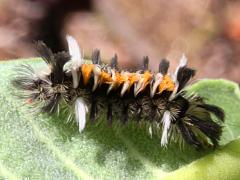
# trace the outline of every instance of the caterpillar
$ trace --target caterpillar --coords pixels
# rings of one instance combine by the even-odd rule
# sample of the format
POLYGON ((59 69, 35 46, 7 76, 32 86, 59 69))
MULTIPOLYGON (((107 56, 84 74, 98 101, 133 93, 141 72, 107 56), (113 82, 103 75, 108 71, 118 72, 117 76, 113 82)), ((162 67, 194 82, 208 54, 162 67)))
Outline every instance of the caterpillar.
POLYGON ((69 48, 69 52, 64 52, 54 53, 41 41, 36 42, 36 50, 48 66, 44 72, 37 71, 29 65, 25 64, 17 67, 16 76, 11 83, 19 90, 19 95, 35 107, 39 108, 42 113, 52 114, 57 112, 62 104, 66 104, 69 109, 74 109, 75 118, 81 133, 84 129, 88 120, 93 123, 99 119, 99 114, 106 113, 106 122, 111 125, 114 119, 125 124, 129 121, 144 122, 149 125, 149 132, 152 133, 152 128, 160 134, 160 142, 162 147, 166 147, 172 141, 174 142, 180 139, 197 149, 202 149, 218 146, 222 132, 224 117, 224 112, 220 107, 206 103, 204 98, 194 93, 190 94, 186 92, 185 88, 191 79, 195 74, 195 70, 187 66, 187 58, 183 55, 177 68, 174 73, 168 73, 169 65, 169 61, 165 59, 161 60, 157 72, 152 72, 148 67, 149 60, 147 56, 143 58, 143 67, 137 71, 126 70, 118 68, 118 58, 115 54, 109 64, 104 64, 101 60, 99 49, 94 50, 92 54, 92 63, 86 63, 83 59, 80 49, 76 40, 71 36, 67 35, 67 40, 69 48))

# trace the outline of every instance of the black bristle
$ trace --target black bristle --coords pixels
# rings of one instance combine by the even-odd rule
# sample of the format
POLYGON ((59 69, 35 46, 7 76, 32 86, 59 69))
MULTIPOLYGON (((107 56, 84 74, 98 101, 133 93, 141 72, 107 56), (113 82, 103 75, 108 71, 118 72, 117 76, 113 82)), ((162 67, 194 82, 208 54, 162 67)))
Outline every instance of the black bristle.
POLYGON ((149 66, 148 68, 149 64, 149 60, 148 56, 144 56, 143 59, 143 69, 144 71, 148 70, 149 66))
POLYGON ((94 49, 92 55, 92 63, 95 64, 100 64, 98 65, 102 64, 100 54, 100 50, 98 49, 94 49))
POLYGON ((201 104, 197 106, 200 107, 212 113, 218 118, 222 121, 224 121, 225 117, 224 111, 220 108, 214 105, 206 104, 201 104))
POLYGON ((177 92, 181 91, 185 86, 190 79, 195 75, 195 70, 192 69, 185 66, 183 67, 181 67, 178 72, 177 77, 178 82, 179 84, 177 92))
POLYGON ((67 62, 70 60, 70 55, 66 52, 60 52, 56 54, 54 54, 54 61, 56 61, 52 64, 52 68, 51 79, 54 84, 59 84, 63 82, 64 78, 64 74, 63 67, 66 63, 67 62))
POLYGON ((110 62, 110 67, 116 69, 118 69, 118 58, 116 54, 112 57, 112 58, 110 62))
POLYGON ((90 115, 90 119, 92 123, 95 122, 96 118, 96 114, 97 112, 96 111, 97 107, 97 103, 95 99, 93 99, 91 103, 90 115))
POLYGON ((142 112, 142 108, 140 106, 137 110, 136 114, 136 118, 137 122, 140 122, 141 120, 142 112))
POLYGON ((108 104, 107 113, 107 121, 110 126, 112 123, 112 104, 110 103, 108 104))
POLYGON ((122 120, 123 124, 126 124, 128 120, 128 105, 124 105, 123 107, 122 114, 122 120))
POLYGON ((164 75, 166 75, 168 71, 169 67, 169 61, 165 59, 162 59, 159 65, 159 72, 164 75))
POLYGON ((167 106, 168 106, 171 112, 172 107, 173 108, 178 109, 179 113, 178 112, 178 117, 179 119, 185 116, 185 114, 189 107, 189 101, 181 95, 178 95, 178 96, 174 98, 171 102, 169 102, 167 106))
POLYGON ((214 146, 217 146, 220 138, 220 136, 222 132, 222 127, 211 119, 207 120, 202 120, 197 117, 193 116, 189 116, 190 120, 191 120, 190 122, 208 137, 212 142, 214 146))
POLYGON ((52 51, 50 51, 52 50, 48 48, 45 43, 41 41, 37 41, 35 44, 36 49, 38 53, 43 59, 47 64, 51 65, 54 61, 54 55, 52 51))
POLYGON ((183 124, 185 123, 181 122, 183 121, 181 120, 177 122, 177 126, 178 126, 181 133, 183 137, 188 144, 192 145, 197 149, 201 149, 202 147, 201 143, 199 141, 196 136, 190 128, 183 124))
POLYGON ((57 95, 53 95, 53 97, 46 101, 48 102, 42 107, 42 111, 47 113, 52 114, 56 112, 57 110, 58 105, 60 100, 60 94, 55 94, 57 95))
POLYGON ((42 41, 37 41, 36 44, 36 48, 39 54, 43 59, 50 67, 51 68, 51 72, 50 76, 51 80, 54 84, 58 84, 62 82, 64 77, 63 67, 67 61, 68 62, 70 59, 70 55, 66 52, 61 52, 54 54, 52 52, 42 41))
POLYGON ((35 73, 33 69, 30 65, 26 64, 23 64, 16 68, 15 71, 18 72, 17 78, 16 78, 11 81, 12 85, 16 87, 17 88, 24 90, 29 90, 31 91, 36 89, 38 84, 37 83, 38 79, 34 80, 33 78, 35 73))

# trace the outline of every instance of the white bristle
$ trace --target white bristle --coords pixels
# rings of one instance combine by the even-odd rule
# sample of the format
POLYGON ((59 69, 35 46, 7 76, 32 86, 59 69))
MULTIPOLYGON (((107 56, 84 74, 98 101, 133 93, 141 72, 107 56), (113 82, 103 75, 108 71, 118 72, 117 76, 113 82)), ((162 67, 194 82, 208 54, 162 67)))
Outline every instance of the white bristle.
POLYGON ((87 107, 83 99, 81 98, 77 98, 75 104, 75 112, 76 120, 79 126, 79 132, 82 132, 85 127, 86 123, 86 114, 88 110, 87 111, 87 107))
POLYGON ((171 123, 171 116, 169 111, 165 111, 165 112, 162 119, 163 127, 163 131, 161 139, 161 146, 166 146, 168 143, 168 133, 171 123))
POLYGON ((68 44, 69 52, 71 56, 71 59, 72 63, 71 67, 73 82, 73 87, 76 88, 77 88, 79 84, 79 80, 80 78, 78 72, 78 68, 82 65, 83 61, 83 57, 82 59, 80 48, 76 40, 72 36, 68 35, 66 37, 68 44))

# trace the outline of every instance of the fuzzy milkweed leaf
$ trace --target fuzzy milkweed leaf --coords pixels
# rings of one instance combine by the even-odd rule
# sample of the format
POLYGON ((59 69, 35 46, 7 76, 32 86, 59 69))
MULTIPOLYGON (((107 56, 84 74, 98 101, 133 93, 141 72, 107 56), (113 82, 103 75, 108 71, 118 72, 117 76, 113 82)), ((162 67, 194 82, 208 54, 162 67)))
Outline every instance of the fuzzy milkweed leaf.
POLYGON ((224 109, 226 113, 226 123, 223 134, 220 147, 213 151, 197 151, 187 146, 179 148, 179 145, 171 144, 169 148, 165 149, 161 148, 159 139, 148 134, 149 127, 139 126, 130 123, 124 127, 110 128, 107 124, 107 120, 102 123, 88 124, 83 133, 79 133, 76 124, 67 123, 63 116, 48 117, 44 115, 32 115, 24 104, 13 96, 14 89, 10 84, 14 68, 17 64, 28 63, 36 67, 44 66, 37 60, 17 61, 0 62, 0 177, 7 179, 108 179, 179 179, 239 179, 240 175, 240 139, 238 138, 240 134, 240 92, 237 84, 224 80, 203 80, 190 87, 189 91, 195 91, 207 99, 212 104, 218 105, 224 109))

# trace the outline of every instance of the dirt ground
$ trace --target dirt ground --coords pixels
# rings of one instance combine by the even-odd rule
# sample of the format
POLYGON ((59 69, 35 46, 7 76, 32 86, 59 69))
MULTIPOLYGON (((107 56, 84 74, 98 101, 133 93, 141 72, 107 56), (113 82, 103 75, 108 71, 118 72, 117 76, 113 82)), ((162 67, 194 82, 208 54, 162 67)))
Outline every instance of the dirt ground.
POLYGON ((34 40, 44 40, 54 51, 65 50, 65 35, 70 34, 76 38, 79 42, 86 58, 90 57, 91 53, 94 48, 100 48, 102 57, 106 62, 112 57, 114 53, 118 54, 119 60, 122 67, 140 66, 143 56, 148 55, 151 61, 150 68, 155 71, 161 58, 166 58, 170 60, 174 69, 183 53, 188 57, 190 65, 198 70, 197 79, 204 78, 224 78, 240 82, 240 1, 232 0, 205 0, 201 1, 189 0, 182 1, 178 0, 167 1, 161 0, 116 0, 112 1, 106 0, 79 0, 76 4, 66 0, 0 0, 0 59, 4 60, 20 58, 24 58, 36 56, 33 44, 34 40))

